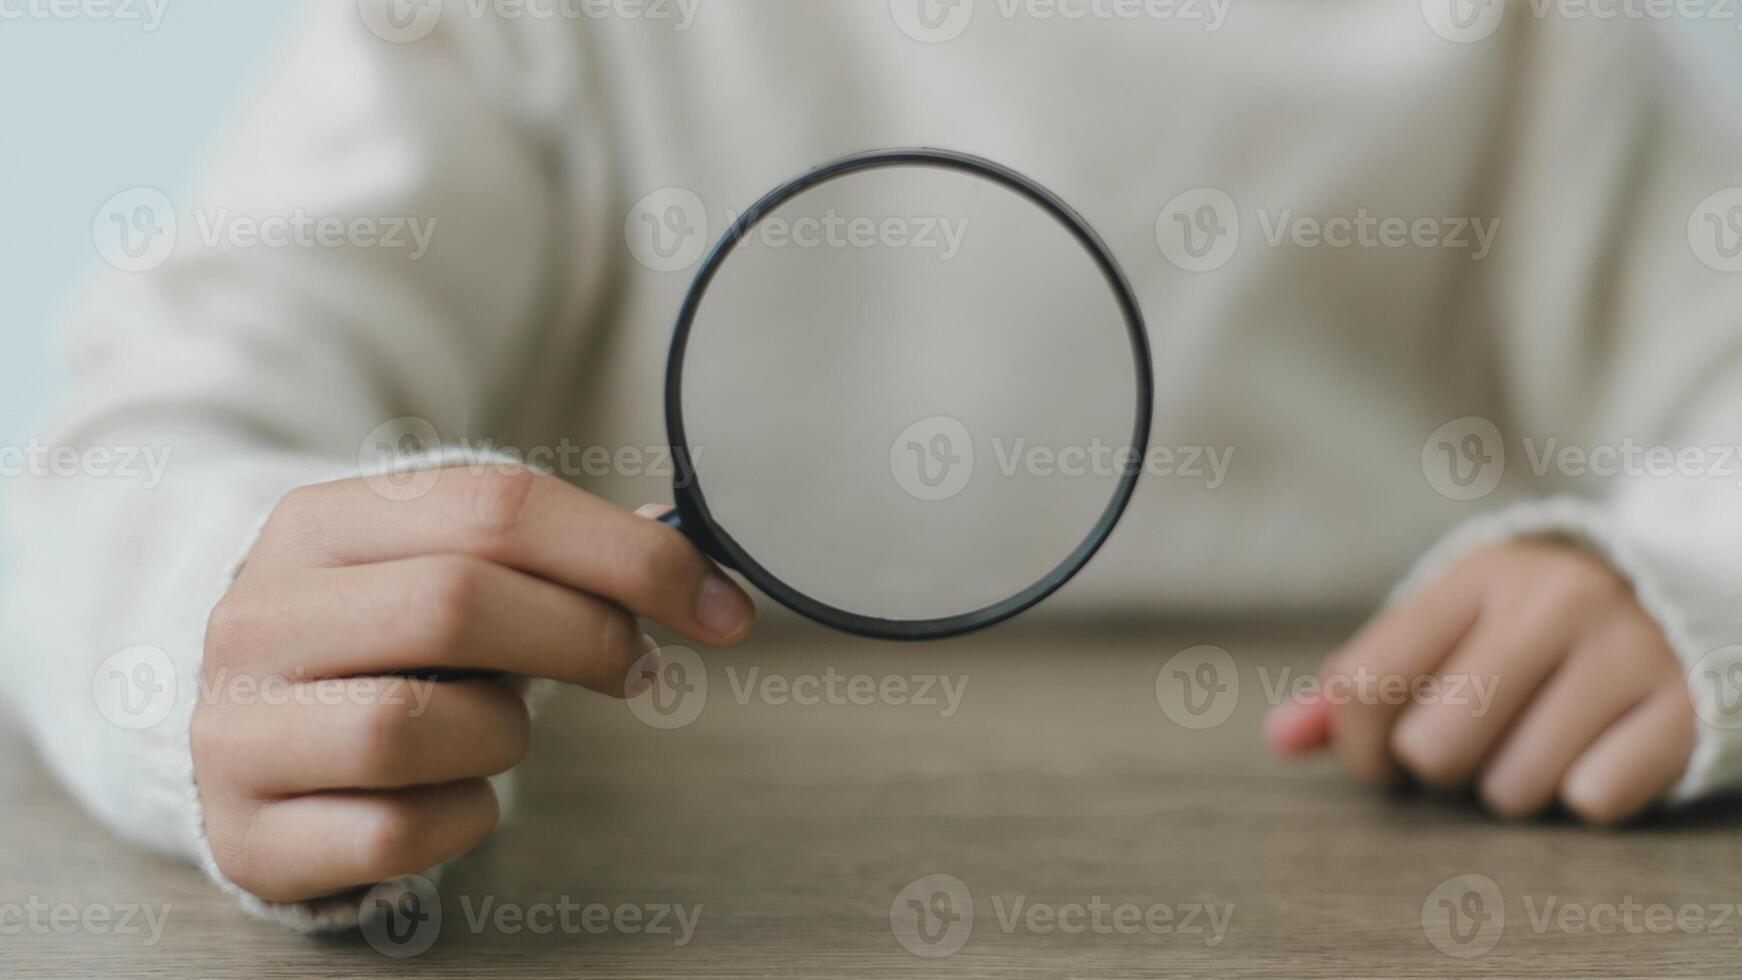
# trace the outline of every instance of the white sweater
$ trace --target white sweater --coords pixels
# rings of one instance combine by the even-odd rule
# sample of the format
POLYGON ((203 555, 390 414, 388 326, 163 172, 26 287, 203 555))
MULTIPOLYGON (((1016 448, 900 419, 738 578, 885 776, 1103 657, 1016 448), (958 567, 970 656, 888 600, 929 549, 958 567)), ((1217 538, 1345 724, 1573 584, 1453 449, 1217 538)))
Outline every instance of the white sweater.
MULTIPOLYGON (((74 390, 47 443, 172 453, 161 479, 46 473, 23 482, 10 518, 15 570, 4 621, 5 688, 45 757, 85 806, 128 838, 208 865, 186 742, 207 616, 262 517, 289 488, 354 473, 368 433, 390 418, 424 417, 447 439, 508 446, 659 446, 664 346, 694 262, 649 260, 636 212, 686 189, 701 201, 710 236, 763 191, 817 163, 867 147, 933 145, 984 155, 1033 176, 1083 212, 1120 258, 1146 311, 1157 353, 1156 445, 1234 449, 1224 475, 1148 480, 1111 545, 1048 610, 1241 611, 1359 610, 1481 540, 1559 529, 1599 550, 1624 571, 1689 666, 1742 640, 1742 469, 1729 448, 1742 443, 1742 229, 1742 140, 1683 76, 1651 22, 1533 17, 1529 4, 1462 28, 1426 4, 1355 0, 1162 3, 865 0, 495 5, 449 0, 437 22, 392 20, 380 1, 322 0, 195 195, 181 201, 173 253, 129 258, 95 287, 66 332, 74 390), (402 247, 266 247, 210 228, 278 216, 435 220, 402 247), (1195 259, 1169 218, 1208 201, 1227 209, 1239 242, 1195 259), (159 709, 118 713, 99 691, 143 661, 175 676, 159 709), (1462 448, 1469 433, 1505 450, 1498 486, 1448 481, 1439 443, 1462 448), (1426 220, 1441 243, 1386 244, 1387 219, 1426 220), (1567 445, 1623 472, 1582 477, 1567 445), (1647 462, 1688 446, 1700 451, 1667 468, 1647 462)), ((1679 799, 1742 782, 1742 736, 1705 723, 1679 799)), ((663 477, 588 481, 589 488, 627 507, 668 495, 663 477)), ((313 907, 272 910, 302 924, 342 924, 345 912, 313 907)), ((1732 699, 1695 683, 1703 717, 1716 717, 1732 699)))

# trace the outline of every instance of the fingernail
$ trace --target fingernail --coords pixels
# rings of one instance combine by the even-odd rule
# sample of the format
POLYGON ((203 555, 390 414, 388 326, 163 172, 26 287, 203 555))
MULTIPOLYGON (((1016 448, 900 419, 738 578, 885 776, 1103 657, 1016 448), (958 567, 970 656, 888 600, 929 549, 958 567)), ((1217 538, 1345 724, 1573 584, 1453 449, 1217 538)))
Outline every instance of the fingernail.
POLYGON ((697 618, 706 629, 723 638, 734 637, 748 628, 753 615, 753 609, 747 597, 732 583, 717 573, 710 572, 704 579, 697 605, 697 618))
POLYGON ((646 652, 637 660, 625 681, 624 692, 626 698, 633 699, 645 694, 655 683, 663 663, 662 655, 658 651, 657 645, 650 636, 642 635, 642 646, 646 652))
POLYGON ((667 505, 649 503, 637 508, 634 512, 635 515, 644 518, 655 519, 661 516, 670 509, 667 505))

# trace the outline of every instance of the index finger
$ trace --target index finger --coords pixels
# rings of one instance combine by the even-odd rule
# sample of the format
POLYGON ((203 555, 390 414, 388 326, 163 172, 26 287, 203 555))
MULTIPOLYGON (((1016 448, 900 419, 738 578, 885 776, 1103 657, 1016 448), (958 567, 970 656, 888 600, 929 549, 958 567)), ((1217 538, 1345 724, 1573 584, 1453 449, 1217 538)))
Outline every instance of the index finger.
POLYGON ((609 600, 706 644, 727 645, 741 641, 754 623, 754 607, 748 596, 676 529, 620 510, 558 479, 520 467, 494 464, 453 467, 421 475, 420 493, 399 498, 381 493, 370 479, 358 478, 302 488, 287 496, 262 533, 284 546, 270 559, 310 565, 359 565, 444 553, 464 554, 500 564, 609 600))

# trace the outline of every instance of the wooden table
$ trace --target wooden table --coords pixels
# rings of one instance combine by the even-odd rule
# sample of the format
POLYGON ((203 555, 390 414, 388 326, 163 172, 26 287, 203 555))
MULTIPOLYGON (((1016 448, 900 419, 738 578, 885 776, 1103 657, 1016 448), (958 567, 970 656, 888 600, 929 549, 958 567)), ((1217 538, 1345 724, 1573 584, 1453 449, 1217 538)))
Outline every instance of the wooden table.
POLYGON ((247 918, 192 871, 122 847, 81 814, 23 750, 0 760, 0 930, 5 903, 172 906, 161 939, 28 928, 0 935, 0 973, 9 976, 271 976, 902 977, 1742 976, 1742 845, 1728 807, 1713 806, 1618 832, 1590 832, 1562 821, 1500 825, 1464 802, 1361 791, 1322 760, 1291 768, 1266 757, 1257 730, 1272 687, 1314 662, 1336 637, 1327 629, 1256 633, 1228 627, 1127 627, 1008 629, 936 646, 892 647, 791 627, 733 654, 708 654, 706 697, 668 698, 661 725, 697 716, 684 727, 655 729, 620 704, 584 695, 564 696, 547 711, 516 824, 451 872, 440 888, 441 925, 434 946, 417 957, 387 958, 361 935, 310 939, 247 918), (1233 678, 1196 652, 1172 663, 1158 699, 1157 675, 1177 652, 1217 643, 1239 660, 1233 678), (1212 683, 1184 708, 1177 672, 1212 683), (696 919, 687 944, 678 931, 677 907, 696 919), (939 676, 961 697, 951 714, 939 676))

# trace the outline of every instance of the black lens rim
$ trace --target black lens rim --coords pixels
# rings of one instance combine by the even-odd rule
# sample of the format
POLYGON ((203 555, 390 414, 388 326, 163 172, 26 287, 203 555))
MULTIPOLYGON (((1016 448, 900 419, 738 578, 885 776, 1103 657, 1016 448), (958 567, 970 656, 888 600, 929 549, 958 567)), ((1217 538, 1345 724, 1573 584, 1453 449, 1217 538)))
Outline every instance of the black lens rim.
POLYGON ((1026 176, 987 159, 954 151, 929 148, 882 149, 854 154, 817 167, 771 191, 736 220, 704 260, 689 289, 675 325, 666 371, 665 407, 667 431, 675 466, 674 498, 684 531, 708 554, 743 575, 752 584, 785 607, 830 628, 870 638, 903 641, 942 639, 980 630, 1014 617, 1050 596, 1082 570, 1110 537, 1134 495, 1148 450, 1154 401, 1153 364, 1148 336, 1137 299, 1115 257, 1086 221, 1054 194, 1026 176), (1008 598, 967 613, 924 620, 885 619, 847 611, 807 596, 759 564, 711 515, 694 466, 683 421, 682 386, 686 350, 694 322, 716 273, 754 225, 782 204, 819 185, 855 173, 903 166, 926 166, 961 172, 989 180, 1027 199, 1054 217, 1091 256, 1117 299, 1126 324, 1136 372, 1138 397, 1131 445, 1136 449, 1108 504, 1083 542, 1038 582, 1008 598))

